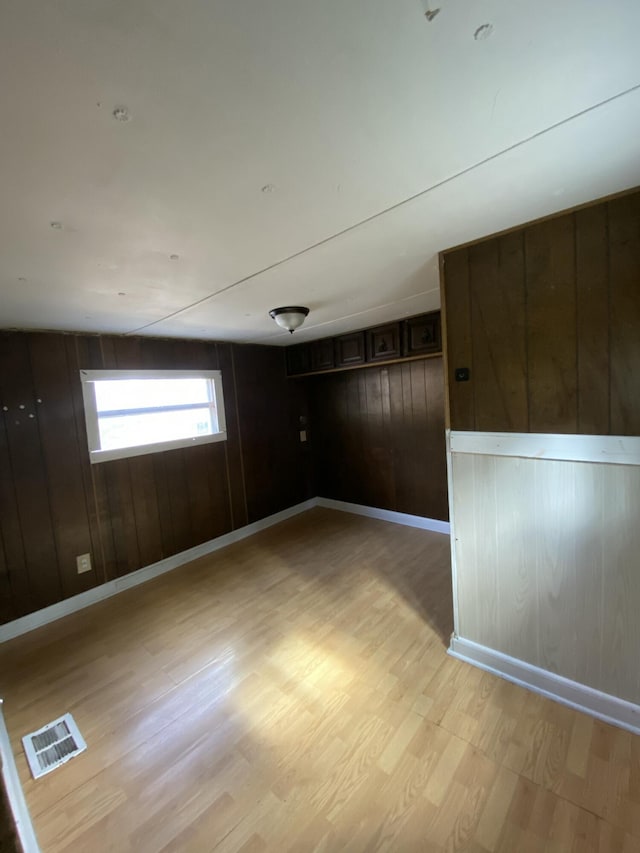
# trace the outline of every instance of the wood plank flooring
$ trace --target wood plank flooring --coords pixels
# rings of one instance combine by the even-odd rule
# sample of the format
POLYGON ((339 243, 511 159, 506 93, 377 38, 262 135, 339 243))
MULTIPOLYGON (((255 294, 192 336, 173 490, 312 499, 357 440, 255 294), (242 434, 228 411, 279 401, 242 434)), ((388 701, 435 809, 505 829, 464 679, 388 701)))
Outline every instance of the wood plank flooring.
POLYGON ((452 624, 448 539, 442 535, 317 508, 199 561, 0 647, 0 693, 30 811, 44 853, 211 851, 226 853, 369 851, 498 853, 640 851, 640 738, 591 719, 445 655, 452 624), (88 751, 37 782, 30 779, 19 737, 67 711, 72 712, 88 744, 88 751))

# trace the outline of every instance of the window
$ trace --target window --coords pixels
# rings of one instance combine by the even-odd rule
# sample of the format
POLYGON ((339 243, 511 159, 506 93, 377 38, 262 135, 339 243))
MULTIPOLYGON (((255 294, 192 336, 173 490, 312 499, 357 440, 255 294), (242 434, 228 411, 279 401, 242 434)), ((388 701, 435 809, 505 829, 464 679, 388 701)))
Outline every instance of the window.
POLYGON ((217 441, 226 440, 226 430, 221 375, 220 371, 106 370, 80 370, 82 384, 90 458, 92 463, 217 441))

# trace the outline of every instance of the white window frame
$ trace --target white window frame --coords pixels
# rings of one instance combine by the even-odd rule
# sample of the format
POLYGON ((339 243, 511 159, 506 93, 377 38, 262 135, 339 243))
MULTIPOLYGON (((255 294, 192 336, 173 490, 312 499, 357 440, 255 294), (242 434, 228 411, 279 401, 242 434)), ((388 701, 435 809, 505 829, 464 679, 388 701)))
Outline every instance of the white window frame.
POLYGON ((223 441, 227 438, 225 413, 221 370, 115 370, 80 370, 90 460, 92 464, 110 460, 126 458, 174 449, 223 441), (213 380, 218 428, 218 432, 211 434, 127 447, 102 450, 100 446, 98 415, 94 386, 95 381, 103 380, 152 379, 182 379, 199 378, 213 380))

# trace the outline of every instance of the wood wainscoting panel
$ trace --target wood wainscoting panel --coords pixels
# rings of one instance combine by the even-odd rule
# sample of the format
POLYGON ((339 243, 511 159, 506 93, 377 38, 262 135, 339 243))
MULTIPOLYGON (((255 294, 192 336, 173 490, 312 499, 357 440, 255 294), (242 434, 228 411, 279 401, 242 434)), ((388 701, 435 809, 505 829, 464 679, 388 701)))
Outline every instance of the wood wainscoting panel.
POLYGON ((640 705, 640 683, 637 660, 640 643, 640 573, 637 566, 640 549, 640 466, 632 466, 452 453, 458 608, 458 635, 492 649, 625 700, 640 705))

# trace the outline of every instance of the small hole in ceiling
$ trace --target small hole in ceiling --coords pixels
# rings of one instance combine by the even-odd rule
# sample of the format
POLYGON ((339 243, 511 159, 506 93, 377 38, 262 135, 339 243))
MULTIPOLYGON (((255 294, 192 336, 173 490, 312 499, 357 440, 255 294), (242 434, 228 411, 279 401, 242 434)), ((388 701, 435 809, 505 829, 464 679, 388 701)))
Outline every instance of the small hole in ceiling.
POLYGON ((170 260, 175 261, 179 260, 179 257, 181 257, 177 254, 172 254, 168 257, 170 257, 170 260))
POLYGON ((18 281, 21 282, 25 282, 27 281, 26 277, 18 277, 18 281))
POLYGON ((425 16, 428 21, 431 22, 438 14, 441 11, 440 8, 437 8, 433 10, 429 9, 425 11, 425 16))
POLYGON ((126 293, 124 292, 118 292, 118 296, 126 296, 126 293))
POLYGON ((265 185, 261 188, 261 192, 266 193, 270 193, 274 192, 276 188, 274 184, 269 183, 265 185))
POLYGON ((113 109, 112 115, 114 119, 121 122, 128 122, 131 118, 131 114, 126 106, 119 106, 113 109))
POLYGON ((51 221, 50 223, 50 227, 55 230, 62 230, 63 226, 61 222, 57 221, 51 221))
POLYGON ((493 25, 489 23, 486 23, 477 28, 477 29, 474 33, 474 40, 484 40, 490 37, 494 30, 493 25))

